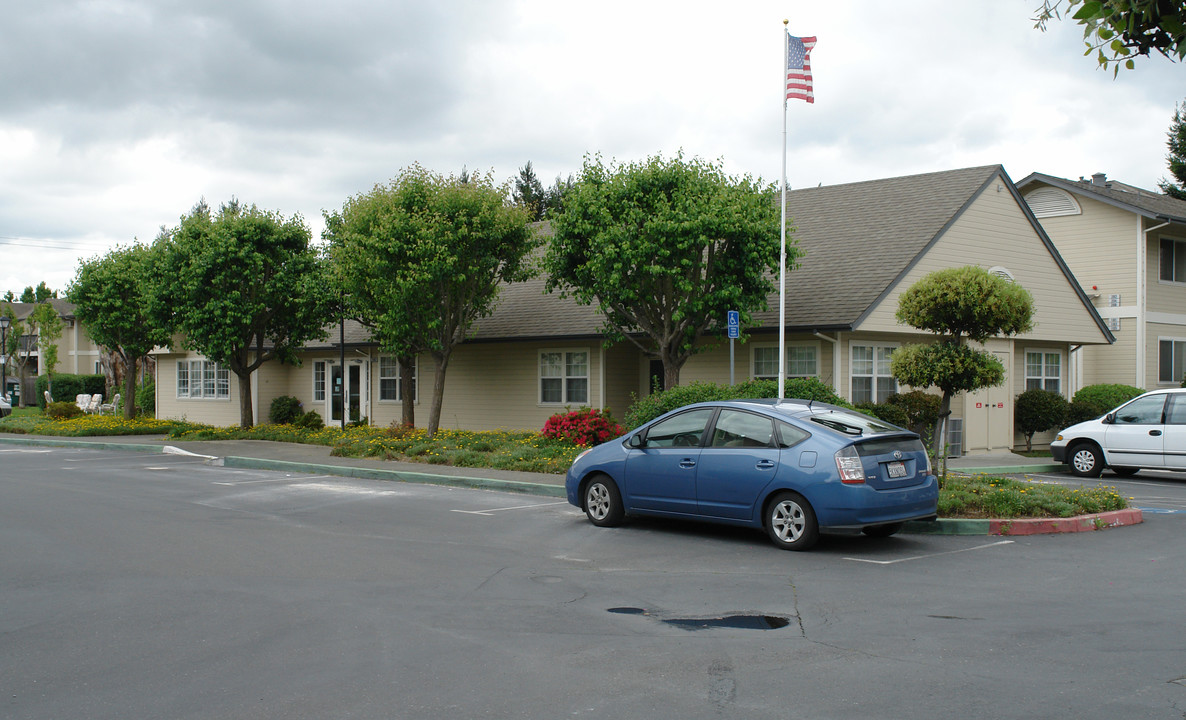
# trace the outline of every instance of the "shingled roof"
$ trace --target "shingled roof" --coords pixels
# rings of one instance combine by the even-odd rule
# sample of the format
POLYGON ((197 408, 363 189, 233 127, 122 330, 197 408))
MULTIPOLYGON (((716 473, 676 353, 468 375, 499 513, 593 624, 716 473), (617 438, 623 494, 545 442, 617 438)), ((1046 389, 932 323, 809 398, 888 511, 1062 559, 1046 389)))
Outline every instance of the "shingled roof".
POLYGON ((1086 179, 1076 181, 1038 173, 1033 173, 1016 184, 1019 189, 1036 182, 1041 182, 1066 191, 1089 197, 1152 219, 1156 219, 1186 224, 1186 202, 1155 192, 1101 178, 1104 184, 1098 184, 1086 179))
MULTIPOLYGON (((1007 177, 999 164, 965 169, 789 191, 787 197, 788 220, 800 253, 799 266, 787 274, 787 325, 790 330, 832 330, 852 328, 939 237, 987 185, 999 175, 1007 177)), ((469 338, 473 342, 583 339, 601 337, 602 318, 594 308, 544 291, 544 277, 502 287, 495 314, 479 320, 469 338)), ((778 291, 768 298, 769 311, 754 314, 764 328, 775 330, 778 324, 778 291)), ((349 322, 347 345, 367 344, 366 329, 349 322)), ((546 221, 536 228, 547 239, 553 232, 546 221)), ((338 341, 336 328, 327 342, 309 347, 331 346, 338 341)))

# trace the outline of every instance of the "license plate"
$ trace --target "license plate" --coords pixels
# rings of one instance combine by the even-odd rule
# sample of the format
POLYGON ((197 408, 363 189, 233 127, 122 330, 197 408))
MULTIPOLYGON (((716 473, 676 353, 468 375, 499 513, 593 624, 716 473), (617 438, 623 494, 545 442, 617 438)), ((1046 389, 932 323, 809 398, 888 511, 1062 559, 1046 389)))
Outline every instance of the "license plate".
POLYGON ((903 462, 891 462, 887 464, 889 478, 905 478, 907 475, 907 471, 903 462))

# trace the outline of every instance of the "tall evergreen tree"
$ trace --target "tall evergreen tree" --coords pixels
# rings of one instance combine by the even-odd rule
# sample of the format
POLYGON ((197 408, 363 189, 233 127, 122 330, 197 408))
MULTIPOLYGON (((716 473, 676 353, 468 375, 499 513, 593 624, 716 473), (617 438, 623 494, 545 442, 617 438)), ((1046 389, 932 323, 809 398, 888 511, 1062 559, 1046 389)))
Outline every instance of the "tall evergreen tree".
POLYGON ((544 214, 544 205, 546 197, 545 191, 534 171, 532 164, 529 160, 525 166, 519 169, 519 174, 515 181, 513 193, 513 200, 515 204, 526 209, 531 221, 537 221, 542 219, 544 214))
POLYGON ((1176 106, 1172 123, 1167 133, 1167 147, 1169 151, 1166 157, 1168 167, 1171 175, 1177 182, 1164 178, 1158 184, 1164 194, 1182 200, 1186 200, 1186 100, 1181 104, 1176 106))

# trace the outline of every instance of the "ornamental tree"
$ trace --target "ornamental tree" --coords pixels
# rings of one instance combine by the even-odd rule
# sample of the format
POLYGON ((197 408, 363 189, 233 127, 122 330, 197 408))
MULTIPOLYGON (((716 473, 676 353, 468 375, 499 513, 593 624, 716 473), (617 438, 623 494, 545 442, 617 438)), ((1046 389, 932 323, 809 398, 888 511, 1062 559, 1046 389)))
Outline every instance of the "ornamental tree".
MULTIPOLYGON (((775 288, 768 274, 778 269, 780 213, 773 188, 749 177, 727 177, 720 164, 676 155, 672 160, 654 156, 642 162, 606 167, 599 157, 586 157, 580 179, 565 197, 563 208, 553 220, 554 239, 546 256, 547 287, 584 304, 596 304, 604 319, 603 331, 610 341, 629 340, 647 355, 662 360, 666 387, 676 387, 682 365, 694 354, 712 346, 698 342, 732 310, 740 311, 742 328, 752 323, 750 312, 766 308, 766 298, 775 288)), ((788 246, 788 264, 793 264, 796 252, 788 246)))
MULTIPOLYGON (((527 211, 510 203, 506 186, 495 186, 490 176, 471 172, 466 177, 442 176, 413 164, 387 185, 378 185, 370 192, 347 199, 340 213, 326 213, 326 234, 334 267, 333 274, 344 295, 349 311, 371 329, 382 350, 400 358, 403 377, 410 378, 410 367, 402 365, 422 351, 431 355, 436 370, 427 433, 432 437, 439 426, 447 366, 455 348, 464 341, 475 321, 494 312, 500 284, 526 280, 532 275, 528 256, 539 244, 528 224, 527 211)), ((404 389, 405 404, 410 404, 411 393, 404 389)))
POLYGON ((162 230, 154 245, 155 258, 151 266, 148 296, 154 323, 180 333, 183 346, 201 353, 209 360, 225 365, 239 379, 240 425, 249 428, 253 423, 250 374, 270 360, 297 364, 297 352, 307 341, 324 338, 331 293, 316 251, 310 245, 310 231, 299 216, 289 218, 232 200, 213 214, 203 200, 176 227, 162 230))
POLYGON ((158 326, 148 309, 150 300, 147 295, 151 254, 150 248, 141 244, 113 250, 106 255, 81 262, 75 277, 67 292, 68 299, 75 304, 75 314, 85 326, 90 337, 99 345, 113 352, 117 360, 124 367, 123 414, 128 420, 135 416, 136 367, 155 346, 167 346, 171 339, 169 328, 158 326))
POLYGON ((918 388, 937 387, 942 393, 933 449, 937 460, 942 458, 942 445, 947 419, 951 413, 951 399, 956 394, 999 385, 1004 379, 1004 367, 992 353, 967 346, 967 341, 982 342, 992 337, 1018 334, 1032 329, 1033 299, 1025 289, 976 266, 966 266, 931 272, 900 295, 896 317, 899 322, 939 335, 937 342, 929 345, 912 344, 899 347, 891 356, 891 372, 902 383, 918 388))
POLYGON ((41 368, 47 374, 49 391, 52 396, 52 380, 59 360, 57 341, 62 335, 64 325, 56 309, 47 301, 36 306, 29 316, 28 321, 31 332, 37 333, 37 349, 39 353, 41 368))

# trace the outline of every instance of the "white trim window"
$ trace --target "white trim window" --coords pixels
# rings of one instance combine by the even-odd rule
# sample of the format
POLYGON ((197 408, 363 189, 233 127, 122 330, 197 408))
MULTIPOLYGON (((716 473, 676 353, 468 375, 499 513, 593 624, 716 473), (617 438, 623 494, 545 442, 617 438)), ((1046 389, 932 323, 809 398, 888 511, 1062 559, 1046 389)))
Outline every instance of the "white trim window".
POLYGON ((1042 389, 1058 393, 1062 393, 1062 353, 1057 351, 1027 350, 1025 354, 1025 390, 1042 389))
MULTIPOLYGON (((819 377, 819 345, 814 343, 791 343, 786 346, 786 378, 798 378, 819 377)), ((752 351, 752 359, 751 374, 754 379, 765 380, 778 380, 778 345, 754 345, 752 351)))
POLYGON ((222 365, 206 360, 182 360, 177 362, 177 384, 177 397, 184 399, 214 399, 218 400, 229 399, 229 370, 222 365))
POLYGON ((589 404, 589 375, 590 371, 589 354, 588 350, 544 350, 539 353, 539 403, 545 405, 558 405, 589 404))
POLYGON ((851 403, 884 403, 890 396, 898 391, 897 380, 892 376, 890 368, 890 359, 897 346, 887 345, 851 345, 850 350, 851 356, 850 375, 851 403))
POLYGON ((1159 359, 1158 380, 1159 384, 1177 385, 1183 382, 1186 371, 1186 339, 1174 338, 1159 338, 1159 359))
MULTIPOLYGON (((402 402, 401 381, 402 376, 400 364, 397 357, 384 355, 379 357, 379 401, 384 402, 402 402)), ((418 358, 413 360, 411 381, 413 401, 418 401, 418 386, 417 382, 418 370, 418 358)))
POLYGON ((327 375, 327 361, 322 360, 313 362, 313 401, 317 403, 323 403, 326 399, 327 375))
POLYGON ((1186 241, 1163 237, 1160 240, 1159 279, 1163 282, 1186 284, 1186 241))

